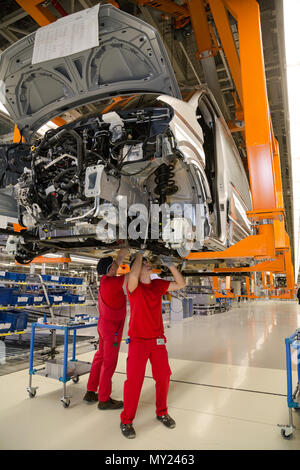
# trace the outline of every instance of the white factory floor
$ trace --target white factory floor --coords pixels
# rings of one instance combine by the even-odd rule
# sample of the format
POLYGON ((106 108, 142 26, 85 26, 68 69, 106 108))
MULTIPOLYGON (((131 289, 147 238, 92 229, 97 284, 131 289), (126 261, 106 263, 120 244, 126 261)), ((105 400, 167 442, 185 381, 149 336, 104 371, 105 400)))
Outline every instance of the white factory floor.
MULTIPOLYGON (((169 430, 155 419, 155 388, 150 366, 147 368, 145 380, 134 425, 137 435, 136 439, 128 440, 121 435, 119 424, 120 411, 99 411, 96 404, 88 405, 82 401, 87 381, 87 375, 82 376, 78 384, 68 382, 67 389, 72 401, 69 408, 63 408, 60 400, 63 385, 58 381, 34 375, 33 386, 38 386, 36 398, 30 399, 26 391, 28 383, 28 369, 0 376, 0 449, 12 450, 16 449, 119 450, 149 449, 153 450, 184 449, 194 450, 209 449, 300 449, 300 418, 298 412, 293 412, 296 429, 291 440, 283 440, 276 424, 288 424, 288 411, 286 399, 286 380, 284 339, 300 326, 300 306, 291 301, 257 301, 245 303, 221 314, 196 317, 172 324, 166 331, 172 374, 168 399, 169 413, 177 422, 176 429, 169 430)), ((113 397, 121 399, 126 369, 126 344, 122 345, 116 372, 113 379, 113 397)), ((77 356, 79 360, 92 361, 94 350, 77 356)))

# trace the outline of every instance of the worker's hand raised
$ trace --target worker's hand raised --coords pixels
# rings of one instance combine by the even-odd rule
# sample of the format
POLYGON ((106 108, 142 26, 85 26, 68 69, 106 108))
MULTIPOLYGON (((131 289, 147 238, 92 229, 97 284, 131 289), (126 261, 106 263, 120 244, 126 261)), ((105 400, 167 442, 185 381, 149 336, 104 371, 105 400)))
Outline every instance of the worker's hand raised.
POLYGON ((174 265, 174 264, 171 258, 171 257, 163 255, 160 256, 161 264, 167 267, 175 266, 174 265))

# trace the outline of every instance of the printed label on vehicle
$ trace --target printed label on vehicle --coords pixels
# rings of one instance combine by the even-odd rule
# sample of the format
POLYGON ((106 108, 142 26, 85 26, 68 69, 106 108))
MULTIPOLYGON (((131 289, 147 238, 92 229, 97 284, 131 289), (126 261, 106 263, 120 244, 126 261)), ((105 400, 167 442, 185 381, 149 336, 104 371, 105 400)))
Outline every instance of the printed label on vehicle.
POLYGON ((164 345, 165 343, 164 338, 158 338, 157 341, 157 345, 164 345))

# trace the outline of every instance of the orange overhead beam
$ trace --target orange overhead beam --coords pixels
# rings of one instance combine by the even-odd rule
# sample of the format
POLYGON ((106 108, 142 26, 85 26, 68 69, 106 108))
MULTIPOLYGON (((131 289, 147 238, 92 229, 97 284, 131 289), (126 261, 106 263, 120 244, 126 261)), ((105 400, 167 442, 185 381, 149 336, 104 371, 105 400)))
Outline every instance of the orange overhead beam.
POLYGON ((123 107, 135 97, 138 95, 133 95, 129 97, 127 97, 117 96, 113 98, 112 103, 111 103, 104 108, 101 112, 103 114, 110 112, 115 106, 119 104, 120 105, 123 107))
POLYGON ((17 3, 34 19, 39 26, 45 26, 57 20, 57 19, 50 11, 46 6, 41 6, 44 2, 41 0, 16 0, 17 3))
MULTIPOLYGON (((37 256, 39 257, 35 257, 30 263, 27 264, 46 264, 44 263, 51 264, 67 263, 71 262, 71 258, 67 257, 55 257, 51 258, 42 256, 37 256)), ((21 265, 21 264, 15 261, 16 266, 17 265, 21 265)))
POLYGON ((283 255, 279 255, 276 260, 261 262, 253 266, 244 267, 240 268, 214 268, 213 272, 231 273, 250 272, 272 272, 285 273, 285 263, 283 255))
POLYGON ((149 6, 164 12, 168 14, 176 19, 175 25, 177 28, 181 28, 189 22, 189 12, 188 8, 184 5, 179 5, 172 1, 174 0, 134 0, 140 6, 149 6))
POLYGON ((265 224, 258 227, 259 233, 256 235, 252 235, 245 238, 223 251, 213 252, 208 252, 190 253, 185 259, 192 260, 215 259, 233 259, 246 258, 269 259, 275 258, 274 229, 272 224, 265 224))

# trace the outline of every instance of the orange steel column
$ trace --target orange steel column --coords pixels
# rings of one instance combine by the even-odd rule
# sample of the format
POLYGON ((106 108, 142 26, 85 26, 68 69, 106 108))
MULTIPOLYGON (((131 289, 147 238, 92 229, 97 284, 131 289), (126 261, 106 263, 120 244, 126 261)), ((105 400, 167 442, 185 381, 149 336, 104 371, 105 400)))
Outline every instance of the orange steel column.
POLYGON ((218 50, 213 44, 211 38, 206 12, 204 6, 203 0, 190 0, 188 3, 188 8, 197 46, 197 58, 200 59, 204 56, 204 53, 208 53, 205 57, 210 57, 216 54, 218 50))
POLYGON ((264 289, 268 288, 267 287, 267 276, 266 272, 262 272, 262 284, 264 289))
POLYGON ((213 283, 213 287, 215 298, 218 298, 222 295, 218 292, 219 288, 219 281, 218 277, 213 277, 212 279, 213 283))
POLYGON ((291 252, 290 250, 284 253, 284 254, 286 278, 287 289, 293 290, 295 285, 294 272, 291 256, 291 252))
POLYGON ((270 273, 270 288, 273 289, 274 287, 274 275, 271 271, 270 273))
POLYGON ((254 295, 255 291, 255 276, 253 273, 251 276, 251 286, 250 291, 251 295, 254 295))
POLYGON ((246 278, 246 286, 247 296, 251 295, 250 294, 250 283, 248 275, 246 278))
MULTIPOLYGON (((277 140, 273 137, 272 139, 274 148, 273 157, 275 174, 275 178, 276 200, 278 208, 284 208, 282 185, 281 171, 280 162, 279 148, 277 140)), ((289 242, 287 246, 287 240, 286 236, 285 227, 284 217, 282 217, 281 220, 274 220, 275 244, 275 248, 278 250, 285 250, 289 249, 289 242)), ((271 129, 271 134, 273 135, 273 128, 271 129)))
POLYGON ((256 0, 226 0, 226 5, 230 7, 230 11, 236 18, 238 22, 240 58, 242 82, 242 90, 244 105, 245 131, 250 181, 253 205, 253 211, 260 210, 270 210, 277 209, 275 172, 273 156, 268 102, 262 45, 260 22, 259 6, 256 0))

